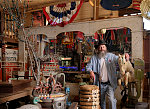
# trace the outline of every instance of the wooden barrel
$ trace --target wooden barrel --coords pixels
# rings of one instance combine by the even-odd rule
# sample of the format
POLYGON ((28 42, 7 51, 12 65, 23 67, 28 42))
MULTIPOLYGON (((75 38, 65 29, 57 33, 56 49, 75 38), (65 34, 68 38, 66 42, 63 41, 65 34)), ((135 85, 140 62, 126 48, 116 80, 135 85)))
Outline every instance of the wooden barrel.
POLYGON ((80 106, 80 109, 101 109, 100 106, 80 106))
POLYGON ((100 109, 100 102, 99 99, 100 99, 99 96, 100 96, 99 92, 100 94, 99 87, 95 85, 82 85, 84 86, 80 86, 80 90, 79 94, 80 92, 79 97, 80 97, 79 102, 79 108, 82 109, 100 109))
POLYGON ((80 90, 89 91, 95 90, 98 89, 99 91, 99 87, 95 85, 82 85, 81 87, 80 85, 80 90))

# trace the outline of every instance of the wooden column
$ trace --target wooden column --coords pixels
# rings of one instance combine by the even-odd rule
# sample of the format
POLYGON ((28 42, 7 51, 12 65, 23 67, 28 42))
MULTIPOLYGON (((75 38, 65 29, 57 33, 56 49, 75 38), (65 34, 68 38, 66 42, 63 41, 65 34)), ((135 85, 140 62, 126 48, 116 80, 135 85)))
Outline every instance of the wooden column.
POLYGON ((6 50, 4 41, 4 37, 3 36, 2 45, 1 53, 2 59, 2 66, 1 64, 2 68, 2 82, 5 82, 6 80, 6 70, 4 66, 5 66, 6 59, 5 54, 5 50, 6 50))
MULTIPOLYGON (((19 59, 19 63, 20 61, 23 65, 23 68, 19 69, 22 71, 26 70, 25 69, 25 42, 19 40, 18 53, 19 57, 18 55, 19 59)), ((23 32, 21 31, 20 30, 18 35, 21 37, 21 40, 24 40, 23 36, 23 32)))
POLYGON ((78 62, 79 67, 78 67, 81 72, 82 68, 82 43, 80 42, 79 41, 78 46, 77 52, 79 55, 79 64, 78 62))
POLYGON ((0 35, 2 35, 2 15, 0 11, 0 21, 1 19, 0 24, 0 35))
MULTIPOLYGON (((6 15, 3 15, 4 13, 1 12, 1 21, 2 21, 0 26, 1 26, 1 29, 0 32, 1 32, 1 40, 3 41, 1 43, 2 43, 2 47, 0 52, 1 52, 1 57, 2 58, 1 61, 2 61, 1 66, 2 66, 2 80, 4 82, 6 81, 6 70, 4 66, 5 66, 5 62, 6 62, 5 51, 7 49, 5 48, 5 34, 3 34, 3 30, 6 28, 6 24, 7 23, 5 18, 6 18, 6 15), (5 16, 3 17, 3 16, 5 16), (5 17, 5 18, 4 17, 5 17), (5 22, 4 21, 5 21, 5 22)), ((4 31, 6 33, 6 31, 4 31)))
POLYGON ((99 4, 100 0, 95 0, 94 3, 94 20, 97 20, 99 17, 99 4))

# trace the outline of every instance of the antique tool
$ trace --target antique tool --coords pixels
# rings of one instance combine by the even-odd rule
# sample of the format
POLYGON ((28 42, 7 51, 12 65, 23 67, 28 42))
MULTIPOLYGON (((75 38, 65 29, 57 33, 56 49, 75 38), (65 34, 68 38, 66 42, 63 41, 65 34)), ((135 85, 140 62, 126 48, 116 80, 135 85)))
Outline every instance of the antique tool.
MULTIPOLYGON (((61 83, 55 80, 55 79, 51 73, 50 76, 46 79, 47 80, 43 82, 40 78, 40 85, 35 87, 32 92, 32 94, 35 98, 36 97, 40 95, 47 96, 45 95, 50 94, 59 93, 61 91, 62 87, 61 83)), ((43 78, 43 75, 41 75, 41 78, 43 78)))
POLYGON ((33 99, 34 103, 35 104, 39 103, 43 106, 42 107, 53 109, 66 109, 66 95, 62 93, 56 93, 58 94, 54 94, 48 95, 50 94, 44 95, 39 95, 39 97, 34 97, 34 101, 33 99))

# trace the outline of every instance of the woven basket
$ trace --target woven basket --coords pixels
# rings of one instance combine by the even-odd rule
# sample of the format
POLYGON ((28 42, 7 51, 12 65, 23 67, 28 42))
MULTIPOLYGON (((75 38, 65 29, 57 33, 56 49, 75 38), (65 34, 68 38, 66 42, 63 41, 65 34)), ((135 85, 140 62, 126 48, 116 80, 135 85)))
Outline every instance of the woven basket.
POLYGON ((99 87, 95 85, 82 85, 84 86, 80 86, 80 93, 79 91, 80 95, 79 94, 80 99, 78 100, 80 100, 79 104, 79 108, 82 109, 100 109, 100 103, 99 98, 100 100, 99 96, 100 90, 99 92, 99 87))

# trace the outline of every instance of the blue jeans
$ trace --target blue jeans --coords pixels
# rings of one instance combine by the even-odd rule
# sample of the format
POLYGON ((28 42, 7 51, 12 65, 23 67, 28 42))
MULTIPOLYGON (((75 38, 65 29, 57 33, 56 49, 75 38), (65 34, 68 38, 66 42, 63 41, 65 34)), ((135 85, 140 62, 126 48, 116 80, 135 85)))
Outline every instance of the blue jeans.
MULTIPOLYGON (((114 90, 110 84, 101 84, 101 97, 100 95, 101 102, 100 100, 101 104, 101 109, 106 109, 106 94, 108 96, 109 102, 109 109, 116 109, 116 105, 117 101, 115 98, 114 94, 114 90)), ((98 74, 95 74, 95 78, 94 85, 98 85, 99 87, 99 78, 98 80, 99 76, 98 74)))

